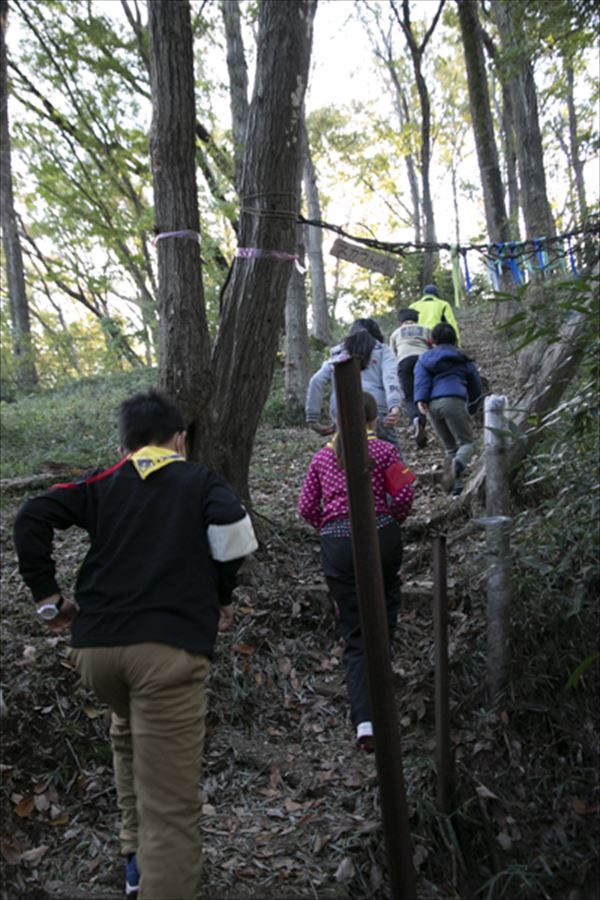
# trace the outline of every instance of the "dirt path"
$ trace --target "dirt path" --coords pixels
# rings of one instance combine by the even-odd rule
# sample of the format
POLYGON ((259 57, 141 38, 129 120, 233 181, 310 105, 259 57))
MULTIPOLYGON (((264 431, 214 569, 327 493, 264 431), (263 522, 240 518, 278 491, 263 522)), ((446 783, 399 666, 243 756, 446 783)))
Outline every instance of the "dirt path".
MULTIPOLYGON (((388 896, 374 758, 356 750, 351 733, 337 641, 328 596, 321 576, 316 536, 295 517, 295 502, 310 457, 321 441, 305 428, 261 431, 253 465, 253 493, 262 547, 242 573, 235 633, 221 639, 212 680, 203 784, 204 900, 247 898, 382 898, 388 896)), ((539 835, 527 810, 530 769, 523 761, 535 748, 520 731, 510 732, 513 713, 486 713, 481 688, 484 636, 482 543, 476 534, 450 547, 451 613, 452 738, 459 785, 456 803, 465 814, 445 823, 435 813, 432 628, 428 584, 431 578, 428 541, 411 541, 406 546, 404 599, 394 651, 394 673, 402 731, 404 765, 421 898, 468 896, 498 871, 528 859, 539 835)), ((122 884, 105 711, 79 685, 66 657, 66 640, 48 637, 31 617, 29 600, 16 571, 9 528, 19 499, 11 496, 4 503, 0 532, 4 613, 2 682, 7 710, 3 719, 2 852, 5 869, 3 899, 119 895, 122 884)), ((491 313, 466 311, 463 324, 465 349, 476 357, 494 392, 514 392, 514 370, 491 333, 491 313)), ((86 544, 81 535, 67 533, 57 541, 57 555, 67 588, 86 544)), ((402 425, 406 462, 423 472, 442 460, 434 439, 418 455, 402 425)), ((414 515, 423 522, 449 500, 436 486, 421 485, 414 515)), ((573 810, 564 805, 559 809, 535 810, 535 819, 564 823, 573 810)))

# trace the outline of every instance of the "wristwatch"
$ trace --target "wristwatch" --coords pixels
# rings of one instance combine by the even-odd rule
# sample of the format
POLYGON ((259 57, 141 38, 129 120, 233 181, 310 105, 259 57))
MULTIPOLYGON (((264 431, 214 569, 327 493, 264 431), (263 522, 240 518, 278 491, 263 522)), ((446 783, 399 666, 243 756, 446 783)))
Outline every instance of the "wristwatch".
POLYGON ((61 595, 56 603, 47 603, 38 608, 37 609, 37 615, 46 621, 53 621, 59 614, 64 602, 64 598, 61 595))

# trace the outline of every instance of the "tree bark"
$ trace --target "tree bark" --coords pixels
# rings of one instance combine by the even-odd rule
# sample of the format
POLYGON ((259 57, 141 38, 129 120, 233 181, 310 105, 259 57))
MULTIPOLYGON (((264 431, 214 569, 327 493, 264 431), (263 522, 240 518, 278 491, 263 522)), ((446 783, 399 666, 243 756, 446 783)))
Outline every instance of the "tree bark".
MULTIPOLYGON (((305 285, 305 276, 294 268, 288 283, 286 298, 285 323, 286 343, 285 366, 285 399, 288 421, 304 422, 304 407, 309 376, 309 350, 307 320, 307 305, 305 285)), ((297 225, 297 253, 302 262, 304 255, 304 246, 302 240, 302 226, 297 225)))
MULTIPOLYGON (((301 176, 301 127, 312 40, 312 27, 316 4, 313 0, 280 0, 260 6, 255 85, 250 106, 241 191, 246 203, 240 219, 240 247, 294 254, 301 176)), ((206 430, 202 446, 203 457, 209 454, 215 466, 247 497, 249 464, 257 426, 270 387, 284 315, 287 285, 294 263, 272 258, 236 258, 224 297, 222 317, 213 355, 215 378, 215 390, 211 407, 211 428, 206 430)))
POLYGON ((510 518, 509 494, 506 467, 506 440, 503 433, 507 428, 506 411, 507 397, 492 395, 485 399, 485 448, 484 461, 486 476, 486 545, 487 573, 487 683, 489 700, 495 704, 508 682, 510 667, 510 621, 511 599, 510 518))
MULTIPOLYGON (((370 7, 368 3, 363 3, 361 9, 365 9, 371 14, 373 23, 376 27, 379 38, 373 36, 370 25, 365 18, 365 26, 369 34, 376 57, 383 63, 389 74, 392 86, 393 99, 400 130, 403 131, 411 122, 410 106, 407 99, 405 87, 402 83, 394 50, 391 28, 384 29, 381 23, 381 10, 379 6, 370 7)), ((411 197, 415 242, 420 244, 422 240, 421 199, 416 165, 412 152, 406 152, 404 156, 411 197)))
POLYGON ((249 111, 248 94, 248 76, 241 30, 240 12, 238 0, 222 0, 221 7, 225 28, 227 51, 227 64, 229 75, 233 143, 234 147, 235 178, 236 188, 239 194, 242 178, 242 169, 249 111))
POLYGON ((29 309, 25 283, 21 245, 19 239, 12 184, 11 149, 8 109, 8 73, 6 35, 8 20, 8 0, 0 0, 0 218, 2 230, 11 325, 16 381, 18 388, 25 391, 35 388, 38 382, 32 347, 29 309))
MULTIPOLYGON (((402 0, 402 17, 393 0, 391 0, 391 5, 396 18, 402 29, 410 52, 421 108, 421 162, 422 202, 425 231, 425 243, 437 243, 430 182, 431 148, 431 107, 428 88, 422 72, 422 64, 424 52, 441 14, 445 0, 441 0, 432 22, 421 42, 417 43, 410 19, 410 7, 409 0, 402 0)), ((432 251, 424 254, 422 279, 424 285, 433 280, 433 273, 439 255, 432 251)))
POLYGON ((581 226, 587 222, 588 214, 584 176, 584 165, 581 159, 577 123, 577 117, 574 96, 574 74, 572 62, 567 62, 565 71, 567 87, 566 98, 568 112, 570 153, 572 166, 575 174, 575 182, 578 204, 579 219, 581 226))
POLYGON ((464 52, 469 94, 469 103, 484 199, 486 222, 490 243, 503 242, 510 240, 504 197, 504 193, 494 132, 480 23, 478 17, 476 0, 458 0, 458 13, 464 52))
MULTIPOLYGON (((328 311, 324 261, 323 256, 323 245, 322 230, 316 226, 305 225, 305 238, 309 263, 312 304, 312 333, 314 338, 323 345, 329 345, 331 340, 330 324, 328 311)), ((307 135, 305 135, 305 151, 303 173, 303 182, 308 218, 314 220, 321 220, 321 210, 315 169, 311 154, 307 135)))
POLYGON ((509 0, 494 0, 492 9, 500 32, 503 57, 501 64, 501 77, 506 79, 510 93, 513 108, 521 195, 527 238, 552 237, 556 232, 547 193, 542 142, 538 113, 537 96, 531 60, 527 51, 520 21, 521 11, 509 0))
MULTIPOLYGON (((521 208, 517 169, 517 157, 514 126, 514 116, 511 97, 506 80, 499 77, 492 81, 491 91, 497 116, 501 124, 501 141, 506 171, 506 184, 508 196, 508 211, 509 229, 512 240, 518 240, 520 233, 519 213, 521 208), (499 84, 503 103, 498 103, 494 89, 494 83, 499 84)), ((480 25, 481 36, 486 52, 498 70, 498 51, 496 45, 486 30, 480 25)))
MULTIPOLYGON (((153 112, 150 140, 157 236, 164 232, 186 230, 199 235, 200 230, 195 167, 195 104, 192 36, 189 3, 185 0, 155 0, 147 6, 151 67, 151 85, 153 112)), ((159 382, 177 401, 188 424, 188 449, 192 458, 198 458, 199 431, 209 431, 208 422, 199 413, 212 391, 213 382, 210 361, 210 346, 204 302, 199 244, 193 237, 167 237, 158 241, 160 336, 159 382)))

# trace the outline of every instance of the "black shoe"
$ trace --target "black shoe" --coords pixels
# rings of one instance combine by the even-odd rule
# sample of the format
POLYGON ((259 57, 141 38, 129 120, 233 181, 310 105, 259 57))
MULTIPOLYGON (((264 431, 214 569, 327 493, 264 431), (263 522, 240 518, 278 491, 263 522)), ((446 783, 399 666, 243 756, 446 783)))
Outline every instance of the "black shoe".
POLYGON ((425 429, 425 420, 423 417, 419 417, 414 420, 414 435, 417 447, 422 448, 426 446, 427 442, 427 435, 425 429))

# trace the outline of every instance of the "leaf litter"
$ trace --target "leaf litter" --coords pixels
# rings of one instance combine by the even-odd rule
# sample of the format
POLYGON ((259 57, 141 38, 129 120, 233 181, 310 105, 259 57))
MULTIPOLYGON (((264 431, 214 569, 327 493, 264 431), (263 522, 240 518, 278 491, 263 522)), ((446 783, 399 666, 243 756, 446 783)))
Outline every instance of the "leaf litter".
MULTIPOLYGON (((295 516, 295 503, 311 455, 321 440, 307 429, 260 429, 253 462, 252 487, 260 549, 242 569, 234 632, 220 637, 211 683, 201 794, 204 838, 203 900, 389 898, 375 758, 358 751, 353 741, 332 606, 320 569, 317 536, 295 516)), ((524 870, 519 897, 540 896, 535 878, 546 877, 540 859, 549 865, 558 890, 581 889, 568 897, 585 900, 597 844, 598 779, 592 772, 598 747, 597 720, 583 704, 563 710, 568 722, 585 722, 586 743, 560 728, 566 723, 542 712, 528 713, 516 703, 496 712, 487 709, 482 688, 485 675, 485 583, 480 535, 475 532, 448 546, 451 701, 451 739, 457 780, 453 818, 441 817, 436 808, 435 742, 429 521, 451 503, 432 478, 421 479, 414 515, 405 528, 404 598, 392 655, 418 897, 469 897, 505 871, 524 870)), ((106 711, 80 684, 68 659, 66 638, 49 636, 31 614, 32 602, 17 573, 11 534, 12 520, 21 498, 10 494, 3 505, 0 533, 4 606, 3 653, 3 757, 1 786, 3 898, 120 897, 123 885, 106 711)), ((494 391, 506 392, 513 372, 491 337, 491 314, 477 317, 477 329, 464 326, 466 350, 475 354, 494 391)), ((69 590, 87 546, 87 537, 72 529, 55 542, 59 577, 69 590)), ((431 472, 442 456, 432 438, 418 456, 405 425, 401 428, 406 461, 418 471, 431 472)))

